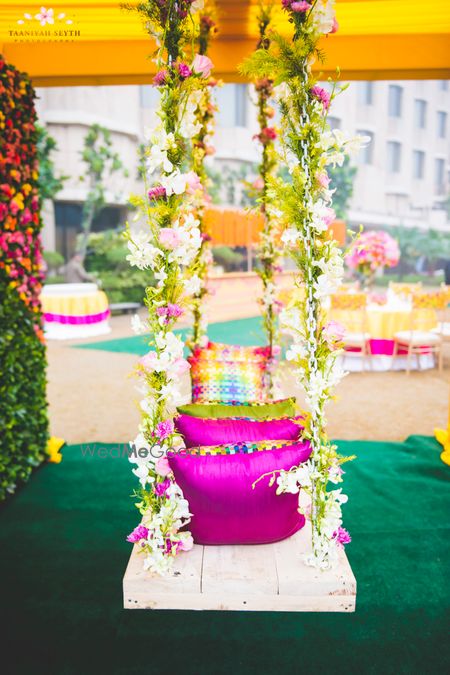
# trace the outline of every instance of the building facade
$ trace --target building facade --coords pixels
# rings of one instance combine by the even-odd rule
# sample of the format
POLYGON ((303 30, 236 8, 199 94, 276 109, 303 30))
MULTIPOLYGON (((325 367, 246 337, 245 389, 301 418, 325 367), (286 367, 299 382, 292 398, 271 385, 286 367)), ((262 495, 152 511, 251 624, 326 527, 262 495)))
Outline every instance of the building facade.
MULTIPOLYGON (((445 229, 450 227, 448 212, 450 144, 450 81, 410 81, 380 82, 356 82, 335 99, 329 118, 332 127, 369 136, 372 141, 355 160, 357 171, 348 214, 348 225, 373 227, 396 226, 445 229)), ((38 90, 38 115, 58 144, 54 159, 58 173, 70 176, 56 197, 53 209, 46 204, 44 242, 46 248, 59 250, 67 257, 74 251, 76 233, 80 226, 81 210, 87 189, 80 177, 84 174, 81 152, 85 135, 94 122, 110 129, 114 145, 128 171, 128 178, 114 174, 107 183, 107 207, 95 223, 95 229, 114 227, 125 221, 128 194, 144 189, 138 173, 138 151, 144 137, 144 128, 154 120, 158 92, 150 86, 125 86, 52 88, 38 90)), ((244 84, 228 84, 216 91, 219 110, 215 138, 216 155, 209 159, 211 175, 220 181, 221 202, 236 205, 243 203, 243 178, 252 176, 259 157, 258 143, 252 138, 258 129, 251 88, 244 84)))

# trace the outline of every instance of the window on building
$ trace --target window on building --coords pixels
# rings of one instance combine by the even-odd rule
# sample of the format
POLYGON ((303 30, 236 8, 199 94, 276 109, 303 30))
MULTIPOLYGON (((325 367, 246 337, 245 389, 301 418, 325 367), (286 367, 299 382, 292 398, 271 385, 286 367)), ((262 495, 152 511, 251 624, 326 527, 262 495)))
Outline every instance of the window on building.
POLYGON ((360 104, 365 105, 372 105, 374 97, 374 83, 369 81, 358 82, 358 100, 360 104))
POLYGON ((216 92, 218 106, 219 110, 218 115, 218 125, 222 127, 245 127, 247 123, 247 86, 244 84, 226 84, 216 92))
POLYGON ((399 173, 401 169, 401 143, 394 141, 389 141, 387 144, 387 168, 390 173, 399 173))
POLYGON ((329 125, 331 130, 338 129, 342 128, 341 127, 341 121, 339 118, 332 116, 327 116, 327 121, 329 125))
POLYGON ((427 101, 420 99, 415 99, 414 107, 415 121, 415 127, 418 128, 423 129, 426 127, 426 123, 427 101))
POLYGON ((158 107, 160 99, 160 93, 158 89, 150 85, 141 85, 139 88, 140 106, 145 109, 155 109, 158 107))
POLYGON ((448 91, 449 89, 449 81, 447 80, 440 80, 439 83, 439 87, 441 91, 448 91))
POLYGON ((366 130, 357 130, 357 135, 368 136, 371 140, 361 148, 357 156, 358 162, 361 164, 370 165, 373 163, 374 143, 374 136, 373 132, 366 130))
POLYGON ((423 179, 425 171, 425 152, 417 150, 413 150, 413 179, 423 179))
POLYGON ((435 158, 435 190, 438 195, 442 195, 445 194, 445 160, 442 158, 435 158))
POLYGON ((390 117, 401 117, 402 113, 402 106, 403 90, 401 86, 395 85, 389 85, 388 94, 388 113, 390 117))
POLYGON ((437 114, 437 134, 438 138, 446 138, 447 132, 447 113, 443 111, 438 111, 437 114))
MULTIPOLYGON (((55 228, 56 250, 62 254, 66 260, 70 259, 76 251, 77 237, 81 231, 82 214, 83 204, 79 202, 72 202, 54 201, 55 213, 55 228)), ((95 218, 92 225, 92 231, 97 232, 110 229, 114 229, 123 226, 126 216, 126 207, 122 206, 106 206, 102 210, 95 218)))

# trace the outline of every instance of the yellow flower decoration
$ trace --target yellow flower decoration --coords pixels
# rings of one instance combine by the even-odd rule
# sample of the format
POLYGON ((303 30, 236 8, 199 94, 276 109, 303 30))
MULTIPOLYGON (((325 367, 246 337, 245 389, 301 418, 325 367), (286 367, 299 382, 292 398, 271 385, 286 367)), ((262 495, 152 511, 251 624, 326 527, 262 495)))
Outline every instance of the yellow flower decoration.
POLYGON ((444 449, 440 456, 441 460, 446 464, 450 466, 450 436, 449 431, 441 429, 435 429, 434 434, 437 441, 442 445, 444 449))
POLYGON ((52 463, 60 463, 62 460, 62 455, 60 452, 61 448, 65 445, 64 439, 56 437, 51 437, 48 441, 46 451, 49 456, 48 461, 52 463))

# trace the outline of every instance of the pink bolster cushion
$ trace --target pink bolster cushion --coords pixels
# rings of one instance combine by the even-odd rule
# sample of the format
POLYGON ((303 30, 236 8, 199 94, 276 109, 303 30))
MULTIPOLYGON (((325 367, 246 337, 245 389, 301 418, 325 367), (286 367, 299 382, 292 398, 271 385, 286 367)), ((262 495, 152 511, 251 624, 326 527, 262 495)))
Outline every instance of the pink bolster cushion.
POLYGON ((257 544, 277 542, 290 536, 303 527, 306 518, 298 512, 298 494, 276 494, 276 482, 269 487, 271 475, 260 478, 277 470, 289 470, 307 460, 312 452, 309 442, 290 444, 277 448, 248 454, 240 453, 229 455, 197 455, 186 453, 168 453, 168 460, 176 480, 189 504, 189 510, 193 514, 189 527, 196 543, 207 545, 257 544))
POLYGON ((174 419, 176 429, 183 437, 187 448, 198 446, 268 440, 297 440, 303 428, 303 417, 272 419, 259 421, 257 420, 241 418, 215 419, 196 418, 189 415, 181 414, 174 419))

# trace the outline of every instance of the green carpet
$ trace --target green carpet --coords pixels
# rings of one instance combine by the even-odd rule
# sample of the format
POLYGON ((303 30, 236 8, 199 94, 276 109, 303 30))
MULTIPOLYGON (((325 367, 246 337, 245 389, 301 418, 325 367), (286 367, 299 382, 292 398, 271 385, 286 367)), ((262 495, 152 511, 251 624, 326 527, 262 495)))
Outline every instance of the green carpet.
POLYGON ((345 523, 354 538, 347 552, 358 582, 357 610, 356 614, 242 613, 122 610, 121 581, 131 548, 123 539, 138 521, 129 496, 135 484, 127 458, 117 458, 117 446, 90 445, 93 457, 79 445, 65 448, 62 465, 46 464, 0 511, 1 574, 3 622, 1 660, 3 673, 88 674, 181 673, 185 675, 335 673, 425 674, 450 672, 449 608, 450 604, 450 469, 439 460, 439 445, 431 438, 412 436, 405 443, 339 442, 343 454, 358 454, 358 459, 347 467, 346 489, 351 499, 345 507, 345 523))
MULTIPOLYGON (((260 316, 225 322, 219 322, 210 324, 208 328, 208 336, 211 341, 220 342, 224 342, 228 344, 239 344, 244 346, 265 344, 261 320, 260 316)), ((77 348, 90 349, 113 352, 136 354, 142 356, 148 351, 148 336, 142 335, 118 339, 101 341, 75 345, 77 348)), ((189 329, 174 330, 174 332, 183 336, 184 341, 189 329)))

